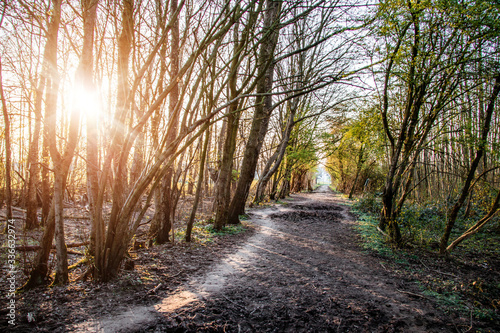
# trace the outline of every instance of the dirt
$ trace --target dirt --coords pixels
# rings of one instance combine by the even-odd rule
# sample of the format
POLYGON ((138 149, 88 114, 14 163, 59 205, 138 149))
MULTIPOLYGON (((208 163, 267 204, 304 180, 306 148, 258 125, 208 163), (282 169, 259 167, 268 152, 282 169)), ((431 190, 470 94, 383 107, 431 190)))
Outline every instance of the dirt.
POLYGON ((280 205, 249 210, 249 219, 254 227, 241 234, 218 238, 208 246, 183 244, 169 245, 137 250, 134 271, 124 272, 118 281, 110 284, 97 284, 89 282, 73 283, 67 287, 39 289, 22 294, 18 300, 19 318, 18 331, 33 332, 264 332, 447 332, 466 331, 469 319, 445 315, 432 299, 422 296, 413 280, 387 269, 376 256, 363 250, 353 228, 355 222, 343 200, 326 187, 320 187, 315 193, 295 194, 280 205), (28 323, 28 313, 34 320, 28 323))

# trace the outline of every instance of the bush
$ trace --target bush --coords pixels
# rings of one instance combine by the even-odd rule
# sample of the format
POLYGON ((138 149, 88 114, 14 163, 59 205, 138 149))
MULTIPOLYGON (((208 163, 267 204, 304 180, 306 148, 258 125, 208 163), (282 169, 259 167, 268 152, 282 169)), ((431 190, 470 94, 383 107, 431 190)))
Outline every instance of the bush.
POLYGON ((382 208, 382 204, 380 198, 373 194, 366 194, 368 195, 364 196, 357 201, 353 206, 353 208, 360 211, 364 213, 373 214, 373 215, 380 214, 382 208))

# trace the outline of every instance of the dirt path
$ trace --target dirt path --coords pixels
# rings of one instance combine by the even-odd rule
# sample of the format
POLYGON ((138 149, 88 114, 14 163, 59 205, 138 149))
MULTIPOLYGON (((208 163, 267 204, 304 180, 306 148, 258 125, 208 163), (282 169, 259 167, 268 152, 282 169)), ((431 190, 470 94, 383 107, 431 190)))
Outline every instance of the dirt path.
POLYGON ((191 332, 297 332, 308 331, 357 332, 438 332, 455 331, 452 323, 446 322, 445 316, 424 299, 414 297, 410 286, 394 277, 384 269, 377 259, 361 250, 352 229, 353 221, 340 197, 330 192, 327 187, 321 187, 315 193, 295 195, 284 205, 252 210, 249 215, 258 228, 257 232, 234 253, 215 266, 209 272, 194 279, 153 307, 135 307, 120 315, 84 323, 68 328, 75 331, 132 332, 162 332, 166 331, 191 332))

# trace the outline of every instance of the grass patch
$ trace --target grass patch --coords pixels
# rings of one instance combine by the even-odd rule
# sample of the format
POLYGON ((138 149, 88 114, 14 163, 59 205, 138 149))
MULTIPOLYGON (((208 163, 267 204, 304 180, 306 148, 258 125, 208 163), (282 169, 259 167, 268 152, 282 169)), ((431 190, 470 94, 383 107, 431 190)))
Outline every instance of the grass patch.
POLYGON ((461 298, 457 293, 445 292, 440 293, 429 289, 425 289, 425 286, 421 285, 421 289, 423 290, 422 294, 431 298, 436 299, 437 303, 441 305, 443 310, 447 313, 453 312, 454 311, 465 312, 469 311, 469 309, 461 298))
POLYGON ((367 214, 355 209, 352 211, 358 215, 358 222, 355 228, 362 240, 362 247, 365 249, 374 251, 379 254, 388 257, 393 257, 395 253, 394 253, 393 249, 388 246, 385 239, 385 236, 377 231, 378 221, 374 216, 367 214))
MULTIPOLYGON (((225 226, 222 230, 218 231, 213 227, 213 222, 211 218, 210 220, 206 220, 198 221, 194 223, 191 235, 192 242, 204 245, 212 242, 216 240, 216 238, 225 236, 238 234, 244 232, 249 229, 250 222, 242 219, 242 223, 237 225, 229 225, 225 226)), ((175 240, 183 241, 185 237, 185 228, 175 230, 175 240)))
POLYGON ((248 225, 243 223, 247 221, 242 220, 242 223, 237 225, 229 225, 225 226, 219 231, 214 228, 213 225, 210 225, 206 226, 207 231, 214 236, 218 236, 219 237, 229 235, 233 235, 241 233, 247 230, 246 225, 248 225))

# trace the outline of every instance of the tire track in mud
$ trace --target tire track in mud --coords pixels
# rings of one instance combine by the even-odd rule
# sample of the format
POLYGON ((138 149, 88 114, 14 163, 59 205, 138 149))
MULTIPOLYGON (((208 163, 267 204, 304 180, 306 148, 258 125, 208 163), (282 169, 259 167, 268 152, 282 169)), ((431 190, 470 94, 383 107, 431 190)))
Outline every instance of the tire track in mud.
POLYGON ((354 222, 341 198, 324 187, 313 193, 294 195, 283 205, 250 210, 251 221, 258 226, 257 232, 241 245, 238 250, 213 267, 209 272, 195 278, 153 307, 137 307, 117 316, 84 323, 73 329, 77 331, 126 332, 298 332, 324 331, 341 332, 434 332, 453 331, 452 324, 445 322, 441 313, 425 300, 412 298, 409 294, 397 292, 409 288, 406 282, 399 280, 384 270, 375 258, 361 250, 352 229, 354 222))

